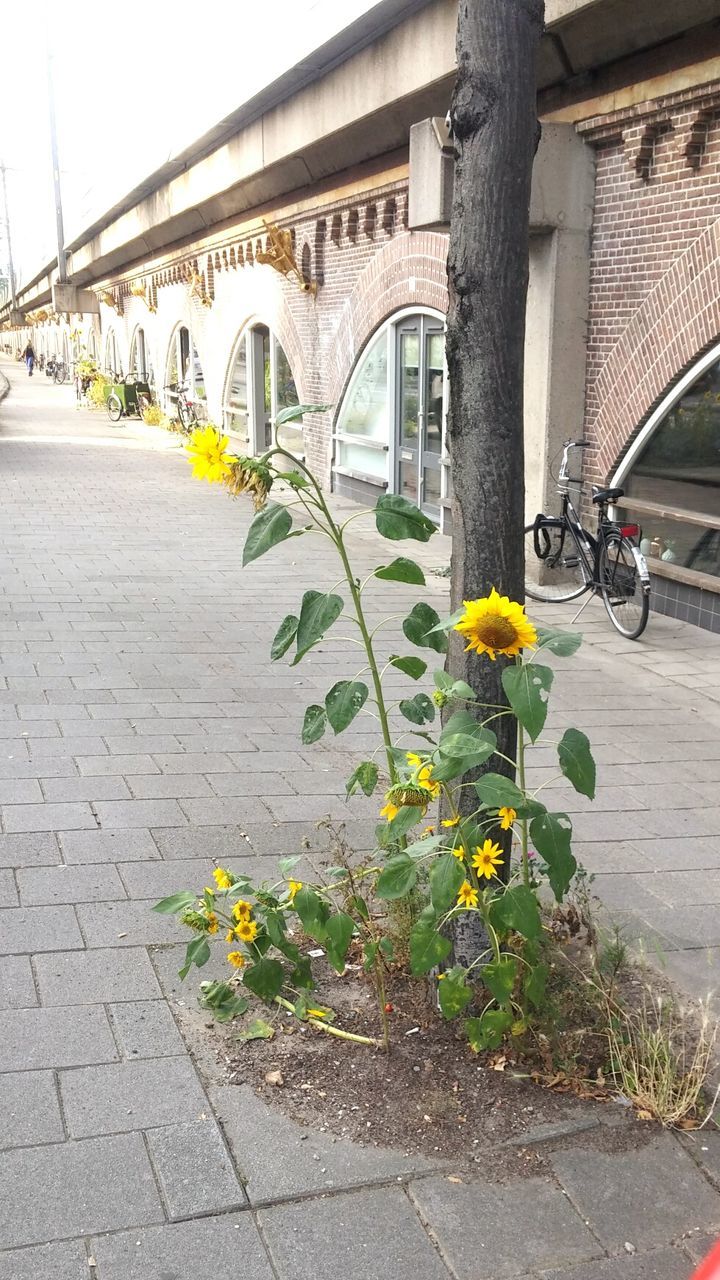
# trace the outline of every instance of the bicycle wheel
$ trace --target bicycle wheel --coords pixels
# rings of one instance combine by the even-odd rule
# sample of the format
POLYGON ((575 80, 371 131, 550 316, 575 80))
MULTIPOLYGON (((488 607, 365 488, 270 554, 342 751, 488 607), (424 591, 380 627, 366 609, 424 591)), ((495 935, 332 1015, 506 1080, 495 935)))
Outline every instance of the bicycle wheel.
POLYGON ((120 398, 114 393, 110 393, 107 402, 107 412, 110 419, 113 423, 117 423, 122 418, 123 412, 123 407, 120 398))
POLYGON ((537 543, 534 524, 525 527, 525 593, 530 599, 547 603, 560 603, 576 599, 588 589, 582 561, 575 541, 563 520, 548 518, 539 532, 537 543), (538 548, 542 554, 538 556, 538 548))
POLYGON ((632 545, 628 539, 619 534, 610 534, 605 537, 599 560, 599 575, 600 589, 608 616, 620 634, 629 639, 637 639, 645 629, 649 614, 649 595, 644 591, 634 558, 632 545))
POLYGON ((55 368, 54 375, 54 382, 57 384, 62 384, 66 381, 67 372, 66 367, 61 364, 55 368))
POLYGON ((177 404, 178 419, 180 424, 181 429, 184 433, 189 434, 194 424, 188 405, 181 397, 178 397, 177 404))

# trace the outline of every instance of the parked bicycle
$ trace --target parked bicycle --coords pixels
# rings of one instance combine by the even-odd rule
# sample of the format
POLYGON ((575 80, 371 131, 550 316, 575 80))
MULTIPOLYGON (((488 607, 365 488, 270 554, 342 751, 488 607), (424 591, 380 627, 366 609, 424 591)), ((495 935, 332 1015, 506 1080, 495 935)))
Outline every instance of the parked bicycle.
POLYGON ((45 374, 57 384, 63 384, 70 377, 70 368, 66 361, 61 357, 55 356, 50 356, 45 363, 45 374))
POLYGON ((195 428, 206 420, 206 415, 204 402, 198 400, 194 401, 189 398, 189 387, 187 383, 173 383, 165 386, 164 390, 175 405, 181 430, 186 434, 190 434, 195 428))
POLYGON ((596 535, 585 528, 570 498, 569 491, 571 480, 568 469, 569 450, 586 447, 586 442, 567 441, 564 448, 558 479, 558 493, 562 499, 561 516, 540 515, 525 530, 525 559, 526 595, 535 600, 547 603, 560 603, 574 600, 587 592, 601 596, 610 620, 619 632, 628 639, 637 639, 645 629, 649 613, 650 577, 645 558, 639 550, 640 529, 637 524, 619 522, 608 517, 608 507, 624 495, 623 489, 593 487, 592 502, 598 509, 598 525, 596 535))

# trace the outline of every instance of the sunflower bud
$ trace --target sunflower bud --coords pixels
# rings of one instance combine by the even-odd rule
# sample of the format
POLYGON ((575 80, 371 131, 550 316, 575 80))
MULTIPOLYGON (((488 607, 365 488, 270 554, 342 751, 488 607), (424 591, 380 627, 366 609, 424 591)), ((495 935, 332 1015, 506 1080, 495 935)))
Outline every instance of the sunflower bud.
POLYGON ((447 695, 443 690, 435 689, 432 693, 431 697, 433 702, 438 708, 442 708, 447 705, 449 699, 447 695))
POLYGON ((398 807, 407 806, 418 807, 425 811, 429 802, 433 798, 426 788, 401 783, 391 788, 386 795, 387 800, 398 807))

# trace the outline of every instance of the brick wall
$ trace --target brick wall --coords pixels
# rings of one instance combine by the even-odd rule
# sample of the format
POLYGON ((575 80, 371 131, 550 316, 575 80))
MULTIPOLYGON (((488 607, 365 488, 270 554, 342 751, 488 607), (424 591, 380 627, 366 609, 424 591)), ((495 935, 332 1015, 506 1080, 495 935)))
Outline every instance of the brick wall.
POLYGON ((593 446, 585 459, 590 478, 605 481, 630 442, 668 388, 703 350, 720 338, 720 82, 582 122, 578 127, 597 152, 596 200, 592 248, 586 397, 586 434, 593 446))

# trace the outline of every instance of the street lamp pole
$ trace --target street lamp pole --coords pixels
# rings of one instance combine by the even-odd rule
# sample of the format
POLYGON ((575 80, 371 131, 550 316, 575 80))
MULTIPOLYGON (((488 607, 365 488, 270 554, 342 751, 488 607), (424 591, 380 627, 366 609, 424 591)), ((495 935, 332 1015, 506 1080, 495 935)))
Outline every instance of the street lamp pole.
POLYGON ((48 46, 47 61, 50 133, 55 207, 57 247, 58 281, 61 285, 67 282, 66 257, 64 243, 64 232, 57 139, 53 81, 52 70, 52 56, 48 46))
POLYGON ((4 222, 7 244, 9 278, 11 301, 11 307, 14 312, 17 308, 15 275, 12 251, 9 210, 7 194, 6 171, 4 162, 0 166, 0 172, 2 180, 2 187, 4 222))

